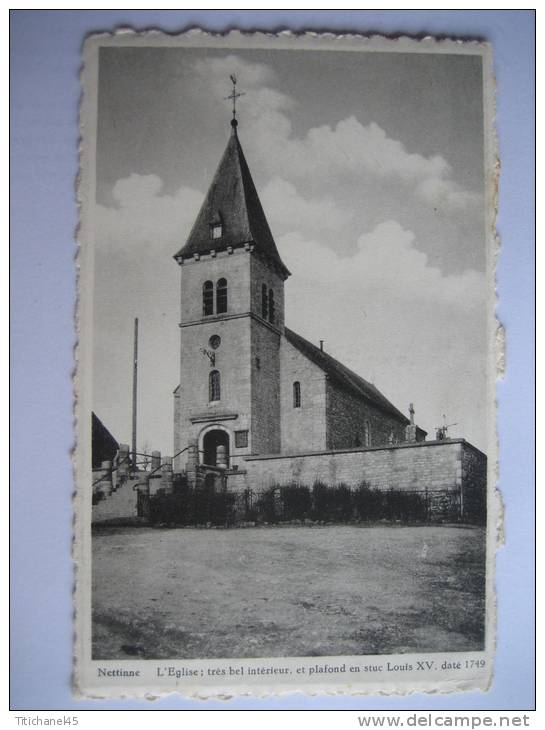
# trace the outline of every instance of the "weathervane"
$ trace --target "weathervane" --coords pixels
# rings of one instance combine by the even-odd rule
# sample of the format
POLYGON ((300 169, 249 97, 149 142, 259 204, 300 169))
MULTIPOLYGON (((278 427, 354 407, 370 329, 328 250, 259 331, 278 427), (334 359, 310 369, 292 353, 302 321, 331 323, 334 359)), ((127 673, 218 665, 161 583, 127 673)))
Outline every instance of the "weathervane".
POLYGON ((458 425, 458 423, 454 423, 448 424, 446 422, 446 416, 447 415, 443 414, 443 425, 436 428, 436 440, 443 440, 448 438, 448 430, 450 427, 458 425))
POLYGON ((236 127, 236 99, 246 94, 243 92, 237 92, 236 89, 237 79, 234 73, 229 76, 232 82, 233 88, 231 94, 227 97, 225 97, 225 100, 232 100, 233 104, 233 118, 232 122, 236 127))

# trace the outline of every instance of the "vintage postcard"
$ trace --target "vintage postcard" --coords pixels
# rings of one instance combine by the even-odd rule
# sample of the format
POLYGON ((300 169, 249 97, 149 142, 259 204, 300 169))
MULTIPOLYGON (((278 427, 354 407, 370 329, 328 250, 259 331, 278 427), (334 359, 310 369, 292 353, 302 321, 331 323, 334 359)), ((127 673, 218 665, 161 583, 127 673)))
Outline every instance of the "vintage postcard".
POLYGON ((496 486, 495 384, 499 351, 494 305, 496 159, 492 51, 485 43, 286 33, 212 35, 197 30, 178 36, 127 31, 90 37, 85 44, 82 76, 78 326, 75 560, 76 568, 75 692, 86 697, 158 696, 172 692, 207 698, 296 691, 342 693, 486 690, 493 674, 495 635, 494 557, 502 518, 496 486))

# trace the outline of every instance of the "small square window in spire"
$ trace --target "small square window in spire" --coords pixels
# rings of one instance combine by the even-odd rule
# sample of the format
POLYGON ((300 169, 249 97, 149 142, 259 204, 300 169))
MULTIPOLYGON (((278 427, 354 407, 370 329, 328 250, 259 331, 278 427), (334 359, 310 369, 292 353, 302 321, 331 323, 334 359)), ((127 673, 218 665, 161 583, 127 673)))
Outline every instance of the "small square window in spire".
POLYGON ((222 236, 222 225, 220 224, 215 224, 211 226, 211 235, 212 239, 216 240, 221 238, 222 236))

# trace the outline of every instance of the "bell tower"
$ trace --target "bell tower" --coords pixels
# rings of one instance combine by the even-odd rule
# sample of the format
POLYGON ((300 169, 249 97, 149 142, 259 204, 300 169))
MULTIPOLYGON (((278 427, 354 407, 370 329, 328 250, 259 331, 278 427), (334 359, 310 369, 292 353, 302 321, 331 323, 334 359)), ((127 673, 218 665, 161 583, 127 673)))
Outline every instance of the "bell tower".
MULTIPOLYGON (((225 446, 230 468, 240 465, 240 457, 250 454, 278 453, 280 449, 280 342, 284 329, 284 283, 289 274, 278 253, 238 138, 236 109, 234 105, 229 141, 188 239, 174 257, 181 269, 180 382, 174 393, 174 453, 197 440, 201 462, 215 465, 218 445, 225 446)), ((233 76, 233 106, 239 95, 236 91, 236 80, 233 76)))

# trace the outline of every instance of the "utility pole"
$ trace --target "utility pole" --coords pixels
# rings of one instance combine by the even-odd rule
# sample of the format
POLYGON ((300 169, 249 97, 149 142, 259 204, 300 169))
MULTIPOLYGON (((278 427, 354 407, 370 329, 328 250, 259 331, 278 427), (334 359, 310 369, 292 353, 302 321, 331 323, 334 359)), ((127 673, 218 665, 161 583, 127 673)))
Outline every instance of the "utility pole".
POLYGON ((133 469, 137 469, 137 381, 138 359, 138 318, 135 318, 134 323, 134 335, 133 358, 133 373, 132 396, 132 461, 133 469))

